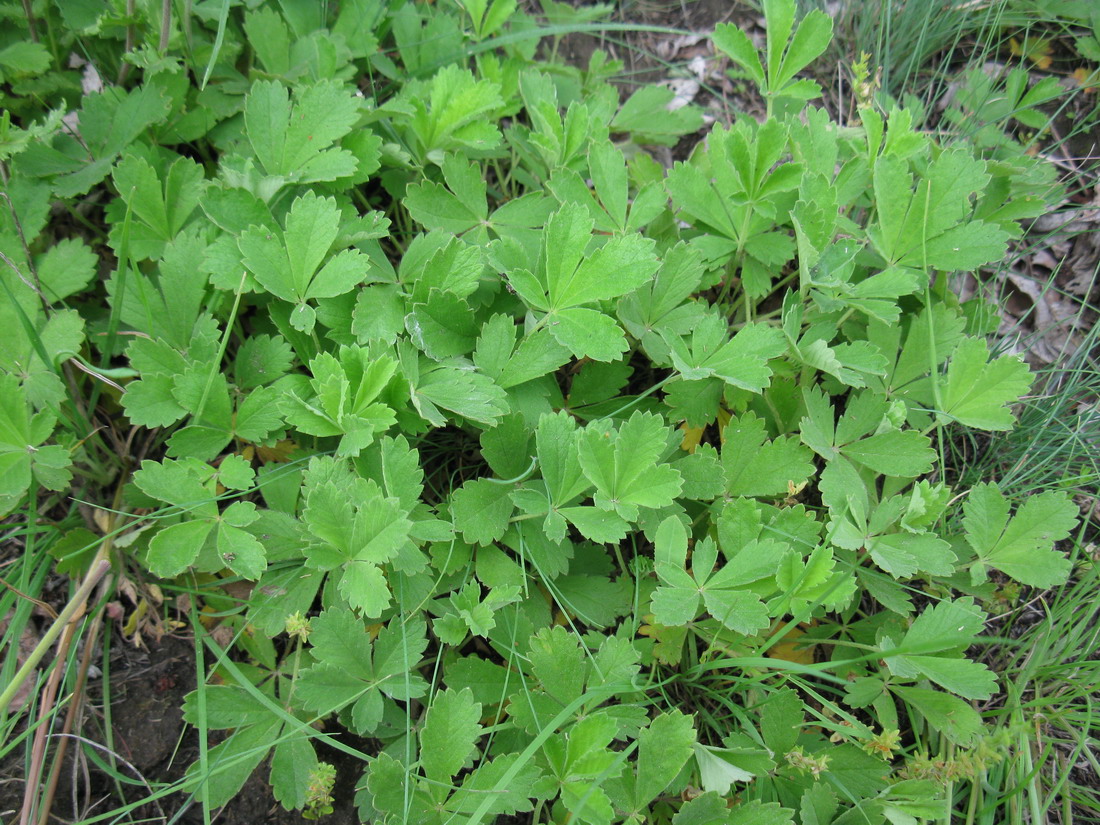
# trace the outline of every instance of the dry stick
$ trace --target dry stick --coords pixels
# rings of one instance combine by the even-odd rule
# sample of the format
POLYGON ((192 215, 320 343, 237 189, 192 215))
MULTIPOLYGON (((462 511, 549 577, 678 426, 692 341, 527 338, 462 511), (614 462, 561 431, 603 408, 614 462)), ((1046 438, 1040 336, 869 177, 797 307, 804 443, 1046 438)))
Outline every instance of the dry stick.
MULTIPOLYGON (((84 693, 88 670, 102 624, 103 609, 101 606, 93 620, 84 648, 76 682, 66 716, 47 782, 45 792, 41 799, 41 804, 38 825, 47 825, 55 796, 70 735, 79 714, 83 711, 84 693)), ((101 592, 107 592, 113 585, 113 576, 108 576, 101 587, 101 592)))
MULTIPOLYGON (((62 764, 65 760, 65 750, 68 745, 68 736, 73 733, 73 728, 84 705, 84 687, 88 680, 88 671, 103 622, 103 610, 106 606, 106 596, 114 585, 114 575, 110 574, 99 584, 100 606, 92 620, 84 650, 73 691, 73 700, 69 702, 68 711, 65 715, 65 724, 62 728, 62 739, 58 742, 53 765, 50 770, 50 778, 46 782, 46 791, 42 798, 42 809, 38 819, 38 825, 47 825, 57 789, 57 782, 61 780, 62 764)), ((114 541, 114 524, 119 516, 113 511, 108 516, 106 536, 97 553, 98 557, 109 559, 114 541)), ((111 509, 118 510, 122 497, 122 485, 116 491, 111 509)))
POLYGON ((46 720, 53 708, 58 686, 64 671, 64 661, 78 621, 83 613, 88 596, 110 568, 110 562, 97 553, 97 557, 80 587, 12 680, 11 684, 0 695, 0 713, 5 708, 18 688, 32 672, 57 637, 61 635, 52 673, 42 696, 39 718, 40 723, 33 742, 30 768, 27 779, 20 821, 21 825, 30 825, 36 806, 36 790, 41 772, 47 729, 46 720))
MULTIPOLYGON (((48 825, 50 815, 70 735, 83 707, 84 689, 94 649, 101 629, 105 604, 104 596, 110 592, 114 585, 114 574, 105 577, 100 584, 100 606, 91 622, 71 700, 67 712, 60 739, 54 757, 42 802, 37 825, 48 825)), ((118 486, 105 531, 106 535, 97 553, 97 558, 108 559, 113 545, 114 528, 122 498, 122 485, 118 486)))
POLYGON ((64 674, 64 663, 75 632, 75 621, 66 624, 58 645, 54 668, 51 673, 41 699, 38 725, 32 747, 30 764, 26 781, 20 825, 29 825, 35 817, 38 804, 38 796, 37 792, 45 757, 47 734, 49 726, 48 719, 53 710, 59 686, 64 674))

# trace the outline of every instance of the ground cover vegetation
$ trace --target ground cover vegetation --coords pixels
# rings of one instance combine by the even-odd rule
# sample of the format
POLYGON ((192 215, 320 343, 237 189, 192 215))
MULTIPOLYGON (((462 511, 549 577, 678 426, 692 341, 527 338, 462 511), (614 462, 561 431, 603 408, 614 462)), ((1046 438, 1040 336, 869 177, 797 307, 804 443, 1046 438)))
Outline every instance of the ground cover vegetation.
MULTIPOLYGON (((1096 467, 1078 430, 1059 432, 1098 384, 1087 344, 1047 382, 992 340, 1003 314, 981 289, 963 296, 956 284, 1025 247, 1030 226, 1080 187, 1034 147, 1063 89, 1030 76, 1036 38, 1016 45, 1020 65, 999 79, 968 71, 946 109, 912 92, 929 44, 912 44, 884 80, 870 54, 855 59, 846 116, 822 104, 821 61, 835 60, 834 18, 786 0, 764 1, 762 44, 733 22, 713 27, 712 46, 761 111, 704 124, 704 111, 657 84, 620 94, 621 63, 599 50, 580 67, 555 59, 560 38, 580 31, 616 31, 609 9, 545 2, 536 16, 505 0, 412 4, 375 1, 28 2, 3 5, 0 244, 0 498, 5 544, 0 756, 26 780, 21 822, 46 822, 67 758, 88 760, 117 786, 113 798, 80 821, 138 822, 156 804, 167 821, 209 821, 259 771, 283 808, 321 819, 343 801, 361 822, 796 823, 1036 822, 1100 816, 1082 770, 1095 769, 1095 567, 1086 539, 1096 467), (112 748, 109 699, 101 738, 74 735, 93 662, 120 631, 130 638, 192 633, 197 681, 182 706, 198 745, 187 771, 164 783, 138 776, 112 748), (1052 607, 1014 639, 1007 616, 1048 597, 1052 607), (35 644, 21 644, 36 612, 52 614, 35 644)), ((1083 59, 1097 60, 1097 18, 1062 13, 1083 59)))

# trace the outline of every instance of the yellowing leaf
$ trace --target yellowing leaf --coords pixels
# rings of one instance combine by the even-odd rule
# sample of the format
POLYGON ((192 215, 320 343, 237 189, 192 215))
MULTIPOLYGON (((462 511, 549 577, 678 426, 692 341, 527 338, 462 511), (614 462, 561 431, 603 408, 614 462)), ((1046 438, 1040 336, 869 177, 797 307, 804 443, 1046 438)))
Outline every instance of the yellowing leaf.
POLYGON ((1013 56, 1026 58, 1034 63, 1037 68, 1045 70, 1050 68, 1052 64, 1052 59, 1050 55, 1052 51, 1052 44, 1048 39, 1039 37, 1025 37, 1020 41, 1013 37, 1010 41, 1010 51, 1013 56))
POLYGON ((806 624, 802 624, 787 631, 785 622, 779 622, 776 627, 775 634, 783 634, 783 640, 771 647, 766 653, 768 657, 780 659, 799 664, 810 665, 814 663, 815 645, 800 645, 800 638, 804 636, 806 624))
POLYGON ((681 445, 681 449, 693 455, 696 449, 701 442, 705 428, 703 427, 689 427, 686 421, 681 424, 680 428, 684 433, 683 439, 681 445))
POLYGON ((1100 81, 1100 69, 1090 69, 1082 67, 1075 70, 1070 77, 1081 87, 1084 94, 1094 94, 1100 81))

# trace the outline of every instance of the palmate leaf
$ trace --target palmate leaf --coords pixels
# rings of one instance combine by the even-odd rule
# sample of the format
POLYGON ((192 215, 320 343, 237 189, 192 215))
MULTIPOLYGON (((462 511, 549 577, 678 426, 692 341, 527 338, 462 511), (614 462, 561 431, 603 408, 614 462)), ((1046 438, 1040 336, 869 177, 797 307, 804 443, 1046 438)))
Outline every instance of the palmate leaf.
POLYGON ((313 459, 306 477, 306 505, 301 518, 313 539, 304 550, 307 565, 319 571, 337 571, 340 591, 351 605, 371 617, 378 617, 390 602, 390 587, 381 569, 410 545, 410 535, 413 525, 397 498, 385 496, 375 480, 349 476, 341 463, 330 458, 326 460, 313 459))
POLYGON ((423 84, 407 84, 405 89, 413 110, 409 123, 422 157, 436 163, 443 161, 443 152, 457 150, 482 150, 494 147, 501 139, 493 118, 487 116, 503 105, 500 85, 490 79, 477 79, 471 71, 452 64, 436 72, 426 90, 423 84))
POLYGON ((238 244, 244 264, 259 284, 276 297, 297 305, 291 316, 291 323, 296 329, 309 333, 315 322, 315 311, 305 302, 310 299, 331 298, 344 294, 366 279, 369 268, 368 259, 357 250, 345 249, 325 260, 339 233, 340 213, 334 199, 319 196, 310 191, 294 201, 286 218, 282 237, 265 227, 252 226, 239 237, 238 244))
POLYGON ((328 610, 311 620, 310 646, 316 664, 300 672, 294 692, 303 707, 324 716, 350 705, 352 726, 360 735, 373 732, 382 720, 384 696, 401 701, 423 696, 428 685, 416 670, 427 647, 426 627, 420 618, 403 621, 394 618, 373 639, 361 620, 349 611, 328 610))
POLYGON ((1019 356, 1005 355, 990 361, 988 347, 983 340, 976 338, 964 338, 955 349, 948 367, 946 380, 941 393, 944 414, 951 419, 975 428, 994 431, 1011 429, 1015 419, 1009 405, 1016 403, 1031 388, 1032 376, 1028 367, 1019 356))
POLYGON ((1053 543, 1066 539, 1078 521, 1078 507, 1065 492, 1050 491, 1030 496, 1010 519, 1009 503, 995 483, 975 485, 964 504, 966 539, 978 557, 971 568, 971 577, 975 584, 985 580, 988 568, 997 569, 1024 584, 1041 588, 1049 588, 1066 582, 1071 568, 1070 562, 1063 553, 1053 550, 1053 543))
POLYGON ((479 167, 457 154, 449 153, 444 157, 441 167, 447 187, 429 180, 424 180, 407 188, 404 203, 413 219, 430 229, 439 229, 457 235, 485 224, 488 218, 488 206, 486 196, 486 183, 479 167))
POLYGON ((963 658, 962 654, 983 630, 986 616, 969 597, 953 601, 944 600, 925 610, 913 623, 900 641, 885 636, 880 643, 888 669, 897 676, 912 679, 923 676, 951 692, 969 699, 988 699, 996 688, 996 676, 983 664, 963 658), (895 649, 903 652, 894 654, 895 649))
POLYGON ((676 369, 689 381, 717 376, 730 385, 757 392, 767 388, 772 372, 766 362, 783 354, 787 348, 783 333, 777 328, 761 324, 748 324, 730 338, 725 320, 713 315, 707 315, 697 323, 688 342, 678 336, 665 335, 676 369))
POLYGON ((832 405, 820 390, 815 388, 803 393, 808 415, 801 420, 802 441, 829 462, 841 455, 878 473, 900 477, 915 477, 931 470, 935 457, 927 436, 911 430, 900 430, 893 427, 888 417, 889 401, 883 396, 867 391, 851 395, 844 414, 835 425, 832 405))
POLYGON ((413 404, 424 418, 436 426, 444 426, 447 419, 439 408, 490 427, 508 412, 507 396, 503 390, 487 376, 470 368, 467 363, 457 358, 438 365, 426 366, 421 371, 415 384, 411 387, 413 404))
POLYGON ((112 217, 115 224, 110 236, 112 247, 121 249, 122 223, 126 213, 126 205, 131 209, 134 220, 127 230, 130 253, 137 258, 161 258, 166 243, 174 239, 184 226, 198 205, 203 186, 204 174, 201 166, 188 158, 179 157, 168 166, 162 179, 157 170, 144 159, 134 155, 126 155, 113 171, 113 179, 120 196, 113 204, 112 217))
POLYGON ((83 99, 79 117, 79 141, 66 130, 56 135, 52 140, 31 145, 21 157, 21 171, 32 177, 50 177, 55 195, 64 198, 82 194, 106 177, 119 154, 123 152, 150 126, 165 119, 171 110, 170 101, 158 86, 148 83, 129 91, 109 86, 102 92, 86 95, 83 99))
POLYGON ((655 544, 655 570, 662 583, 654 593, 652 607, 656 622, 670 627, 689 624, 697 618, 701 602, 712 616, 732 631, 750 635, 767 626, 769 621, 768 610, 754 591, 745 588, 753 579, 735 560, 717 570, 718 549, 713 539, 708 537, 698 542, 693 550, 690 574, 686 569, 687 533, 683 523, 673 515, 659 526, 655 544))
POLYGON ((383 432, 395 422, 396 415, 393 409, 377 399, 396 372, 397 364, 393 359, 385 356, 373 358, 365 347, 340 347, 338 357, 324 352, 309 363, 313 378, 308 382, 312 392, 288 392, 281 397, 279 405, 289 424, 303 433, 320 437, 341 436, 337 454, 343 456, 355 456, 372 442, 376 434, 383 432))
POLYGON ((660 415, 636 412, 616 430, 607 422, 594 422, 582 432, 579 442, 579 460, 583 472, 596 488, 594 499, 596 505, 605 510, 613 510, 628 521, 637 520, 640 507, 657 509, 671 504, 682 488, 682 479, 679 473, 667 465, 658 463, 668 438, 668 429, 660 415))
POLYGON ((353 174, 356 169, 356 158, 350 151, 330 147, 350 131, 359 115, 360 103, 349 89, 333 81, 323 81, 314 85, 295 86, 293 104, 285 86, 280 82, 258 80, 253 84, 245 101, 245 129, 258 161, 268 175, 297 183, 333 180, 353 174))
POLYGON ((519 269, 510 271, 507 276, 512 287, 531 307, 547 313, 544 323, 556 340, 578 358, 589 357, 602 361, 617 361, 627 347, 625 335, 614 319, 589 305, 624 296, 651 280, 659 265, 653 242, 636 234, 618 235, 592 251, 594 221, 584 207, 568 202, 551 216, 546 225, 537 273, 519 269))
POLYGON ((722 24, 716 27, 713 38, 715 46, 739 65, 768 97, 787 96, 805 100, 818 96, 821 90, 815 82, 807 80, 794 80, 795 76, 824 51, 832 37, 832 18, 818 10, 811 11, 795 29, 794 22, 796 4, 791 0, 768 0, 764 5, 767 34, 766 67, 761 61, 758 49, 744 32, 732 24, 722 24))
POLYGON ((10 509, 29 486, 33 476, 48 489, 64 489, 70 478, 68 467, 71 460, 68 450, 56 445, 40 447, 52 434, 56 418, 47 411, 32 414, 29 403, 17 377, 9 374, 0 374, 0 510, 10 509))
POLYGON ((915 190, 908 162, 895 156, 885 156, 875 163, 874 188, 879 213, 877 223, 869 229, 869 234, 878 251, 891 263, 922 268, 932 267, 944 270, 972 270, 1003 257, 1008 234, 1000 225, 970 220, 971 198, 990 182, 985 162, 960 149, 944 151, 920 175, 915 190))

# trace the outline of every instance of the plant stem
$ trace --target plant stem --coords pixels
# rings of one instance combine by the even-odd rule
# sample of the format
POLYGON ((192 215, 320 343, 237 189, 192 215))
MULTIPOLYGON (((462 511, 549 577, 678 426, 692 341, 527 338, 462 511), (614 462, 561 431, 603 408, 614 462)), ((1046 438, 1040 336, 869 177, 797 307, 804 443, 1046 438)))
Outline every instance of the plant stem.
POLYGON ((172 0, 162 0, 160 37, 158 49, 162 54, 167 51, 170 35, 171 13, 172 0))
POLYGON ((28 25, 31 41, 35 43, 39 43, 39 38, 35 18, 31 4, 31 0, 21 0, 28 25))

